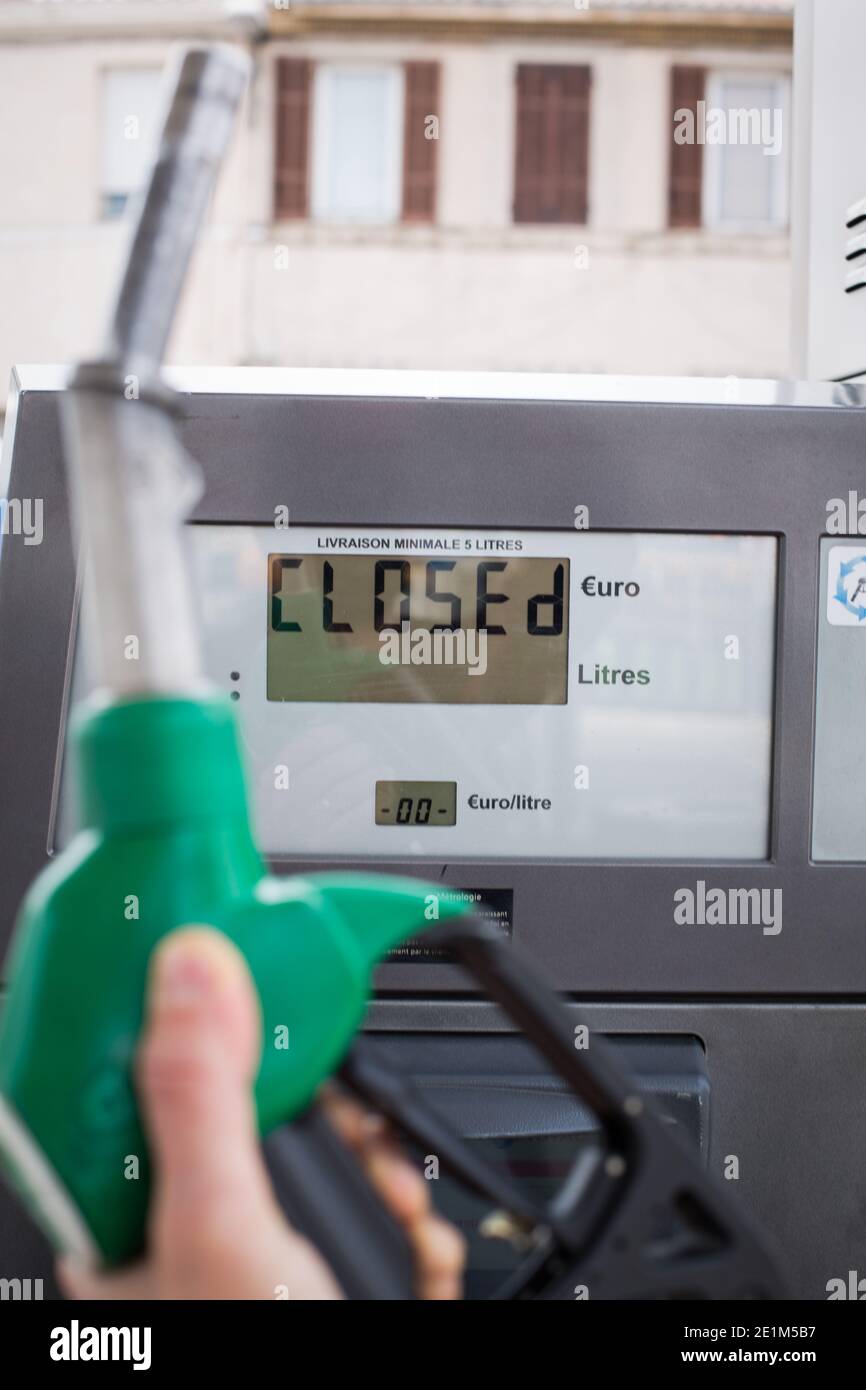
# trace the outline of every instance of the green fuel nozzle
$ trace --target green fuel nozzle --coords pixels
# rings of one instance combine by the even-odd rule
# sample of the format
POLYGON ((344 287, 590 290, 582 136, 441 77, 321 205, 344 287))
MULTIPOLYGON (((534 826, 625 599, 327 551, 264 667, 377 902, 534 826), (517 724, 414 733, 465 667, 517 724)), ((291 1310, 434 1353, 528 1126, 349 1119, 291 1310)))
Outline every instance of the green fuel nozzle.
MULTIPOLYGON (((101 361, 77 369, 63 400, 63 424, 76 513, 85 556, 85 650, 100 693, 72 720, 72 750, 82 829, 33 884, 20 913, 7 966, 8 995, 0 1020, 0 1160, 57 1246, 110 1263, 129 1259, 142 1249, 149 1192, 148 1155, 135 1098, 132 1063, 142 1021, 149 956, 162 937, 182 924, 209 924, 227 933, 249 963, 261 1000, 264 1043, 254 1094, 262 1135, 300 1113, 346 1053, 364 1016, 374 964, 389 947, 422 928, 437 890, 410 879, 350 874, 275 879, 266 875, 252 835, 233 707, 202 680, 181 524, 195 493, 195 474, 176 438, 174 403, 158 368, 196 235, 245 86, 248 63, 242 52, 218 47, 187 51, 177 70, 154 168, 136 222, 101 361)), ((443 899, 441 918, 460 913, 443 899)))
POLYGON ((262 1009, 263 1051, 254 1094, 262 1134, 305 1109, 320 1084, 342 1060, 365 1014, 373 967, 386 950, 422 927, 432 911, 441 921, 458 911, 421 881, 356 873, 267 878, 251 834, 233 710, 222 698, 180 699, 154 697, 83 710, 73 734, 86 826, 31 888, 14 937, 0 1045, 0 1146, 15 1179, 59 1247, 112 1262, 128 1259, 141 1250, 149 1189, 147 1148, 138 1117, 132 1078, 133 1054, 141 1027, 148 957, 164 934, 183 923, 206 923, 224 931, 243 953, 256 982, 262 1009))

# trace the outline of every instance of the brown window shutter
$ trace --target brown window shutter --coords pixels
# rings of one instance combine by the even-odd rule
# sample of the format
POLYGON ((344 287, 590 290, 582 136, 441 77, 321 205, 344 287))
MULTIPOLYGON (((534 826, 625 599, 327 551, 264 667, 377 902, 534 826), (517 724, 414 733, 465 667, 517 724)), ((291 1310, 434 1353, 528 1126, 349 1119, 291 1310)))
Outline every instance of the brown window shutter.
POLYGON ((705 69, 693 66, 675 66, 672 70, 671 93, 671 115, 669 197, 669 227, 674 228, 696 228, 702 225, 702 194, 703 148, 700 143, 677 144, 673 136, 677 126, 677 111, 691 110, 697 119, 698 102, 704 99, 705 69))
POLYGON ((435 62, 407 62, 405 66, 405 111, 402 221, 407 222, 434 222, 436 209, 436 183, 438 138, 428 138, 428 117, 439 116, 440 65, 435 62))
POLYGON ((311 63, 306 59, 278 58, 276 65, 276 116, 274 213, 277 219, 305 218, 308 214, 308 183, 311 63))
POLYGON ((588 212, 589 121, 591 68, 579 65, 520 64, 517 70, 517 119, 514 217, 518 223, 586 223, 588 212))

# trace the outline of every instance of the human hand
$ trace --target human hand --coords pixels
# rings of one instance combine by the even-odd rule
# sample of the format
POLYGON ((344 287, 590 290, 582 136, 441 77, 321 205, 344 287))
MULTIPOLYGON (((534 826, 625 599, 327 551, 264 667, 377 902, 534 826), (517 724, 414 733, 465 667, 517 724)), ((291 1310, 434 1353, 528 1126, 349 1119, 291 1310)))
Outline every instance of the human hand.
MULTIPOLYGON (((260 1152, 251 1089, 261 1052, 261 1025, 257 993, 242 955, 224 935, 208 927, 186 927, 170 934, 155 951, 150 968, 146 1022, 137 1060, 137 1087, 154 1166, 147 1255, 137 1264, 115 1272, 92 1271, 67 1259, 59 1264, 60 1283, 70 1297, 85 1299, 341 1299, 336 1279, 316 1249, 289 1225, 276 1203, 260 1152)), ((460 1299, 465 1246, 457 1230, 433 1212, 426 1182, 390 1139, 384 1123, 347 1098, 329 1094, 325 1102, 330 1117, 384 1202, 403 1227, 415 1257, 417 1293, 423 1299, 460 1299)))

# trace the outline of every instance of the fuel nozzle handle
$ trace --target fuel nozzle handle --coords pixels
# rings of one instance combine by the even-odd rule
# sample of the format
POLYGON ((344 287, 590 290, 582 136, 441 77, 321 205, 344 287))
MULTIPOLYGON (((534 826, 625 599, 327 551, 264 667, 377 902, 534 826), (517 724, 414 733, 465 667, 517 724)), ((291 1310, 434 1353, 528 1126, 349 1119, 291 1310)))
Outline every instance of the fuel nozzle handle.
POLYGON ((113 698, 195 692, 202 684, 198 633, 182 526, 200 490, 199 474, 178 440, 174 395, 160 380, 160 366, 190 259, 251 69, 247 54, 224 44, 186 49, 170 84, 164 125, 145 192, 133 222, 131 238, 98 360, 75 368, 62 403, 62 419, 76 524, 85 560, 84 636, 92 683, 113 698))

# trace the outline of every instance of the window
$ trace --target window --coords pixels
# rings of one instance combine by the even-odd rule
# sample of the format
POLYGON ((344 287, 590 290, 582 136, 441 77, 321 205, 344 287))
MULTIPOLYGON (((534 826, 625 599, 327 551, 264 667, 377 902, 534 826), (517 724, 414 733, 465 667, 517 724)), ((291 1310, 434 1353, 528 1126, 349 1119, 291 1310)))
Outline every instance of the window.
POLYGON ((585 223, 588 215, 588 173, 590 70, 587 66, 567 65, 521 64, 517 70, 517 118, 514 217, 517 223, 585 223))
POLYGON ((403 65, 323 65, 316 67, 306 59, 278 58, 276 68, 275 216, 280 219, 313 217, 324 222, 364 224, 435 221, 439 125, 439 63, 410 61, 403 65))
POLYGON ((322 66, 316 71, 314 105, 314 148, 312 198, 312 213, 316 219, 329 222, 386 223, 398 220, 401 210, 401 180, 403 153, 403 92, 402 71, 395 67, 348 67, 322 66))
POLYGON ((138 192, 143 185, 150 161, 161 97, 161 73, 158 68, 110 69, 103 74, 102 95, 102 151, 100 184, 102 217, 111 219, 122 215, 130 196, 138 192))
POLYGON ((726 114, 726 143, 708 143, 705 152, 703 197, 704 221, 707 226, 742 231, 785 228, 788 220, 788 83, 776 78, 716 76, 711 77, 707 89, 707 110, 726 114))
POLYGON ((703 68, 679 66, 672 71, 672 132, 669 190, 669 225, 673 228, 706 227, 737 232, 762 231, 785 228, 788 219, 789 119, 789 83, 785 77, 751 74, 706 73, 703 68))

